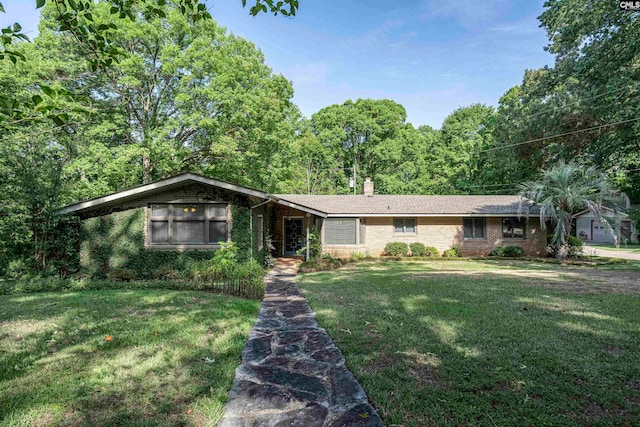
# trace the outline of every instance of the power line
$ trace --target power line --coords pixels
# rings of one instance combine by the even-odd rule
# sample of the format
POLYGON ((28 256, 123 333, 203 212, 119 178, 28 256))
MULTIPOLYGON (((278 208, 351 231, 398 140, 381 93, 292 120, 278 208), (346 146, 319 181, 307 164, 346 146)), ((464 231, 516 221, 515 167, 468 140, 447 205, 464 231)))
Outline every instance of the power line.
POLYGON ((592 127, 584 129, 568 132, 551 136, 534 139, 512 144, 502 146, 498 147, 494 147, 483 150, 480 152, 485 152, 497 150, 517 146, 543 141, 556 138, 570 135, 599 129, 616 125, 628 123, 640 120, 640 116, 635 118, 621 121, 592 127))

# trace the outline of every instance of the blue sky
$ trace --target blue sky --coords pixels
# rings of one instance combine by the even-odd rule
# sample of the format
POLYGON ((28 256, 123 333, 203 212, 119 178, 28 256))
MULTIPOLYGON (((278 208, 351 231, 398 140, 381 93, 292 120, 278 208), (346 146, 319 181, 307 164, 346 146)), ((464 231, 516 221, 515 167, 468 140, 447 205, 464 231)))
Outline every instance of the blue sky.
MULTIPOLYGON (((294 18, 261 14, 254 18, 241 5, 241 0, 209 0, 206 4, 216 20, 235 34, 251 40, 263 51, 267 64, 293 82, 295 92, 294 101, 308 118, 324 106, 359 98, 392 99, 406 107, 409 122, 417 126, 425 124, 439 129, 444 118, 456 108, 478 102, 496 106, 500 97, 511 87, 520 83, 525 70, 553 64, 553 57, 543 50, 548 38, 536 19, 542 12, 543 0, 407 0, 391 2, 387 0, 300 0, 300 9, 294 18)), ((17 20, 32 37, 37 33, 38 13, 35 9, 35 0, 2 0, 7 14, 0 14, 0 26, 5 27, 17 20)))

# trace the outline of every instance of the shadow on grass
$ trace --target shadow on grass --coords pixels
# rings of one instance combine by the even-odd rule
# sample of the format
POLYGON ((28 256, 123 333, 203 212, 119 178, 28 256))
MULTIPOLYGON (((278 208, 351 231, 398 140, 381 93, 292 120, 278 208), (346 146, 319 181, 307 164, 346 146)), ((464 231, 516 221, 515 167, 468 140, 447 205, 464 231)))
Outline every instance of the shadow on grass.
POLYGON ((522 286, 523 279, 508 274, 485 273, 472 275, 459 265, 451 264, 452 270, 419 273, 419 266, 412 264, 389 266, 389 275, 382 269, 371 270, 365 265, 354 267, 349 272, 317 273, 300 277, 300 283, 318 316, 321 326, 327 328, 346 358, 347 362, 387 424, 402 424, 407 426, 476 424, 481 425, 572 425, 599 424, 632 425, 640 416, 637 396, 640 389, 640 369, 636 361, 640 359, 640 298, 634 296, 602 294, 573 294, 542 286, 522 286))
POLYGON ((0 364, 0 417, 9 425, 56 424, 87 425, 200 425, 214 422, 220 417, 246 337, 257 316, 259 303, 223 296, 192 292, 146 291, 94 291, 65 294, 45 294, 8 297, 0 303, 0 321, 2 326, 0 364))

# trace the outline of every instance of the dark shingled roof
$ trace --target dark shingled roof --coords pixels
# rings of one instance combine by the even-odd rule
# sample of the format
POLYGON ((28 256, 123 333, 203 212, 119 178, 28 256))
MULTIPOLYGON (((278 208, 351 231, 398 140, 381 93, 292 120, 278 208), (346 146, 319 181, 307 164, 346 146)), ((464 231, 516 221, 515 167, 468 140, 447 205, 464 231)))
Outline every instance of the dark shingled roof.
POLYGON ((535 204, 528 200, 523 200, 522 208, 519 212, 520 196, 514 195, 409 195, 304 195, 280 194, 275 197, 292 203, 326 213, 331 216, 347 215, 368 215, 393 216, 408 215, 426 216, 459 215, 471 216, 502 215, 517 215, 520 211, 522 216, 531 216, 540 214, 535 204))

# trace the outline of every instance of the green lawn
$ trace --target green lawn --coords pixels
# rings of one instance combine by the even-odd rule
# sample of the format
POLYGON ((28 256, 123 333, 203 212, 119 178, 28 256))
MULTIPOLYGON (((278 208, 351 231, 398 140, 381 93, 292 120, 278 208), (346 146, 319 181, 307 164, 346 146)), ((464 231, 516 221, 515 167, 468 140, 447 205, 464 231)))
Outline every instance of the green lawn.
POLYGON ((614 270, 509 261, 424 262, 355 264, 339 270, 299 275, 299 283, 323 327, 327 329, 346 358, 347 364, 362 384, 371 401, 388 426, 475 425, 640 425, 640 275, 637 264, 620 265, 614 270))
POLYGON ((259 302, 206 293, 162 290, 118 291, 114 290, 3 296, 0 302, 0 426, 53 425, 124 425, 147 426, 170 425, 216 425, 221 415, 245 341, 258 313, 259 302))

